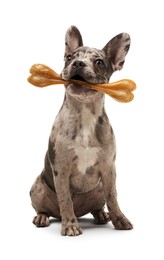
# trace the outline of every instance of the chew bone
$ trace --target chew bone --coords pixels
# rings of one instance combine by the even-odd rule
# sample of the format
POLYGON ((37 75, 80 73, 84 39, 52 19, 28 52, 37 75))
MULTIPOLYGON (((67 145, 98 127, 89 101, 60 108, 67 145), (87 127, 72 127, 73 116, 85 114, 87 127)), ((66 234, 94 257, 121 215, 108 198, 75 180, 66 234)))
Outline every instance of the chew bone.
POLYGON ((129 102, 133 100, 134 96, 132 92, 136 89, 136 85, 134 81, 128 79, 124 79, 116 82, 103 84, 94 84, 87 82, 76 80, 67 80, 69 81, 64 80, 53 70, 47 66, 42 64, 35 64, 31 67, 30 71, 31 75, 28 78, 28 82, 35 86, 40 87, 45 87, 50 85, 59 84, 65 84, 74 83, 80 85, 84 85, 90 88, 104 93, 109 95, 116 100, 122 102, 129 102))

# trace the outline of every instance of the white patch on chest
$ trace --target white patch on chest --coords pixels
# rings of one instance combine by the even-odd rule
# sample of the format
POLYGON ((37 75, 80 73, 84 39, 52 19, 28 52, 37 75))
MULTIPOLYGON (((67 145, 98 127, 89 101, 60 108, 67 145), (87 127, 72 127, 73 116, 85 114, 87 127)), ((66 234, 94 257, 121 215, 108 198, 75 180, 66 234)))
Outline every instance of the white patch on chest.
POLYGON ((86 169, 92 166, 96 163, 97 157, 97 155, 100 150, 100 148, 96 146, 92 145, 91 147, 91 142, 92 144, 96 143, 95 130, 96 119, 92 113, 91 114, 90 110, 85 107, 84 107, 82 111, 82 127, 76 139, 75 152, 75 153, 78 157, 78 169, 81 173, 85 174, 86 173, 86 169))
POLYGON ((80 140, 82 145, 82 146, 86 146, 86 148, 89 144, 89 141, 91 141, 91 139, 95 138, 95 133, 94 135, 95 129, 96 119, 89 109, 88 110, 85 106, 82 111, 82 126, 79 137, 81 136, 80 140))
POLYGON ((87 169, 88 168, 92 166, 96 163, 97 157, 98 151, 99 153, 99 148, 97 147, 79 147, 75 149, 75 152, 78 157, 78 169, 81 173, 85 174, 87 169))

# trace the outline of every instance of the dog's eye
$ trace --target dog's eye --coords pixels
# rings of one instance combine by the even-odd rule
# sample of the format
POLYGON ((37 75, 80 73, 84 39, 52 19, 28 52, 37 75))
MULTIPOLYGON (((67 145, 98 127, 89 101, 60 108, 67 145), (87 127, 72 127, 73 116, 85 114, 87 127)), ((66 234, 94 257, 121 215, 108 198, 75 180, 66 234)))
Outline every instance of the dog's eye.
POLYGON ((100 66, 104 65, 104 63, 102 59, 98 59, 95 61, 96 65, 100 66))
POLYGON ((96 65, 100 66, 104 64, 103 60, 99 59, 98 58, 95 62, 96 65))
POLYGON ((72 57, 69 53, 66 57, 66 60, 69 61, 73 58, 72 57))

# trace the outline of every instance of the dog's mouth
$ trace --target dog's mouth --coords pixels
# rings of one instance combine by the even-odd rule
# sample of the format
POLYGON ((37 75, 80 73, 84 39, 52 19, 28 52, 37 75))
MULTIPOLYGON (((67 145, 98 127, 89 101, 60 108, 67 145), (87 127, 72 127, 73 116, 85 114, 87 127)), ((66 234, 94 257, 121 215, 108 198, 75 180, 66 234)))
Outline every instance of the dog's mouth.
POLYGON ((93 89, 92 89, 85 85, 85 82, 87 82, 84 77, 78 74, 73 75, 70 79, 75 81, 73 82, 69 83, 66 88, 70 95, 75 96, 79 98, 79 99, 87 97, 92 97, 97 91, 93 89), (82 84, 76 83, 76 80, 82 82, 82 84), (84 81, 84 85, 83 83, 84 81))
POLYGON ((76 88, 76 91, 82 91, 82 92, 84 91, 85 93, 90 92, 96 92, 96 90, 94 90, 85 85, 86 80, 80 75, 79 74, 75 74, 75 75, 71 77, 72 78, 70 79, 75 81, 69 84, 75 87, 73 88, 76 88), (76 80, 79 81, 83 82, 81 83, 83 84, 76 84, 76 80), (84 85, 83 83, 84 81, 84 85))
POLYGON ((74 79, 72 80, 84 81, 85 83, 85 79, 81 76, 78 74, 74 75, 72 78, 71 76, 71 80, 74 79))

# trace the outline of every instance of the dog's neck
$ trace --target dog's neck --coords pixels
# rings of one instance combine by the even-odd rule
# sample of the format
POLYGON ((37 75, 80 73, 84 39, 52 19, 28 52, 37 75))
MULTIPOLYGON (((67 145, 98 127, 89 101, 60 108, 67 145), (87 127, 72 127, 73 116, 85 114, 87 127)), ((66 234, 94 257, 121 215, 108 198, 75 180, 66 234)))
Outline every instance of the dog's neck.
POLYGON ((104 108, 104 100, 105 96, 103 93, 102 97, 96 100, 88 102, 84 101, 80 101, 74 97, 73 97, 66 92, 64 102, 64 106, 67 107, 68 110, 72 111, 73 114, 77 114, 81 113, 82 110, 86 108, 86 109, 90 110, 91 113, 98 116, 102 115, 102 112, 104 108))

